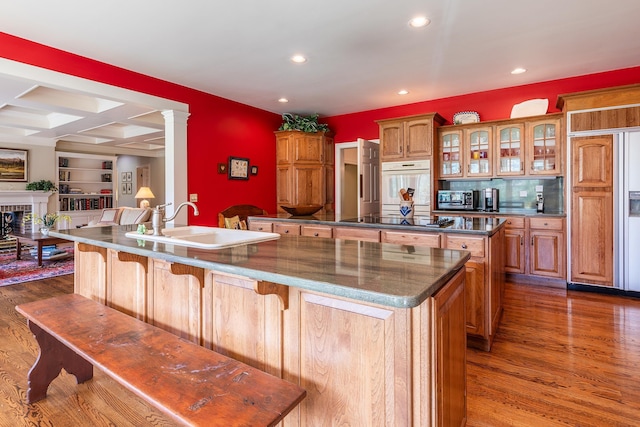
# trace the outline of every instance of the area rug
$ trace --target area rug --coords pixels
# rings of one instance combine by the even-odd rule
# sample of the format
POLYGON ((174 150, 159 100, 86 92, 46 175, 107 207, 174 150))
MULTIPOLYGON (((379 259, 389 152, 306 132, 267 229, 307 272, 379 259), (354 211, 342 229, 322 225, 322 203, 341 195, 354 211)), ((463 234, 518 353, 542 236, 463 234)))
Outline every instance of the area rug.
POLYGON ((51 261, 44 261, 42 266, 37 266, 37 260, 30 256, 28 251, 23 253, 20 260, 16 260, 16 255, 14 251, 0 253, 0 286, 8 285, 53 277, 63 275, 74 273, 74 268, 73 247, 65 249, 72 255, 67 258, 51 261))

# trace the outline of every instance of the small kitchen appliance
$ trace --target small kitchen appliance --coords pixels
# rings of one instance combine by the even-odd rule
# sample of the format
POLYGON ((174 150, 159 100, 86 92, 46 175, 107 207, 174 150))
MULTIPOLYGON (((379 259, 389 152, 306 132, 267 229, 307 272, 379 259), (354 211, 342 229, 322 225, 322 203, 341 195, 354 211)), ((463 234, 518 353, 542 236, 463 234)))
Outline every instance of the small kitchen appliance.
POLYGON ((499 211, 499 190, 495 188, 486 188, 481 191, 482 194, 480 204, 480 210, 487 212, 495 212, 499 211))
POLYGON ((536 212, 539 213, 543 213, 544 211, 544 200, 543 193, 539 192, 536 195, 536 212))
POLYGON ((478 208, 479 198, 479 192, 476 190, 438 190, 438 210, 474 210, 478 208))

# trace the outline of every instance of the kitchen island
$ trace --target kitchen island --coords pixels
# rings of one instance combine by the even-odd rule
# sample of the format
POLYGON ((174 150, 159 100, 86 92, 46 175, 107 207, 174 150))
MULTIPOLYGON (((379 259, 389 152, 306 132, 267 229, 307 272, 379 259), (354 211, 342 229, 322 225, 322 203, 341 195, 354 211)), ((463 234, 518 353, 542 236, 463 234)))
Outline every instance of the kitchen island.
POLYGON ((466 264, 466 323, 469 346, 489 351, 499 324, 502 312, 502 300, 505 272, 505 220, 501 218, 472 216, 454 213, 448 215, 432 216, 418 216, 408 219, 404 219, 398 216, 384 216, 373 214, 359 218, 341 217, 334 214, 317 214, 305 217, 295 217, 284 214, 249 217, 249 228, 253 230, 271 231, 290 236, 296 235, 400 244, 405 248, 426 247, 468 250, 471 254, 471 258, 466 264))
POLYGON ((118 227, 100 227, 50 232, 53 236, 75 241, 75 292, 167 330, 194 342, 299 385, 307 390, 307 398, 284 419, 284 426, 329 425, 464 425, 466 417, 464 266, 471 255, 466 251, 349 240, 319 239, 302 236, 289 236, 270 241, 215 250, 206 250, 133 239, 125 236, 126 231, 118 227))

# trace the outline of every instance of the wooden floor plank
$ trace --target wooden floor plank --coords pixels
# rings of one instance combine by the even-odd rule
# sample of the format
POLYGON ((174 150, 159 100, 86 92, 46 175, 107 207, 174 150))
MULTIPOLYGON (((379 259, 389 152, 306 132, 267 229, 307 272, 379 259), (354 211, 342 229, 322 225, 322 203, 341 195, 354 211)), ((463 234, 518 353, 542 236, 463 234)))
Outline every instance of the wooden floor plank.
MULTIPOLYGON (((640 426, 640 300, 629 298, 509 283, 505 292, 505 312, 491 352, 468 349, 468 426, 478 427, 523 426, 640 426)), ((14 305, 72 292, 73 275, 43 281, 0 287, 0 427, 44 425, 51 426, 171 426, 173 422, 97 370, 93 380, 76 386, 74 376, 64 374, 52 384, 47 399, 32 405, 26 405, 26 376, 37 355, 38 348, 23 318, 15 312, 14 305)))

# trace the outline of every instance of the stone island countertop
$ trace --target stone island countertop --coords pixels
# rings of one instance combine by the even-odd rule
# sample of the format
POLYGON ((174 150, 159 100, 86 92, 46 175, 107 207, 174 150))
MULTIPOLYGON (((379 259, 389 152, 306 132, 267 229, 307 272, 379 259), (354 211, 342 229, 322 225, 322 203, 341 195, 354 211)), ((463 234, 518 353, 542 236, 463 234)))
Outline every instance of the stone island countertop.
POLYGON ((279 214, 260 216, 250 216, 248 220, 267 220, 275 222, 292 222, 308 224, 348 227, 354 226, 364 228, 387 229, 411 231, 473 234, 490 236, 497 232, 505 223, 505 218, 476 217, 453 212, 447 215, 421 216, 416 215, 412 218, 404 219, 399 216, 382 216, 378 214, 373 214, 357 218, 351 217, 343 217, 333 214, 315 214, 311 216, 293 216, 286 214, 279 214), (440 220, 450 220, 441 226, 434 226, 440 220))
POLYGON ((301 236, 284 236, 276 240, 214 250, 206 250, 132 239, 124 235, 131 228, 114 226, 51 231, 51 236, 105 248, 246 277, 393 307, 415 307, 434 294, 451 279, 470 257, 469 252, 463 251, 347 240, 319 239, 301 236))

